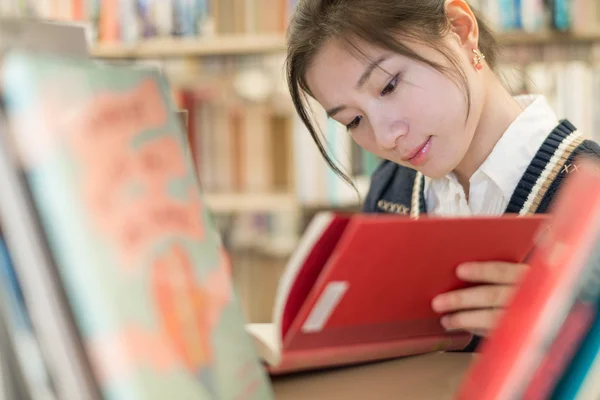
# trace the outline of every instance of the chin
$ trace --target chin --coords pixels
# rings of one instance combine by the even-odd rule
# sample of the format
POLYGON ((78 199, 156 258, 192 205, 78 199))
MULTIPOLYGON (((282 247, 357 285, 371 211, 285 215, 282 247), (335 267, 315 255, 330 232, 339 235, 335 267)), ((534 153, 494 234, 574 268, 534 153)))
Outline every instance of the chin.
POLYGON ((417 170, 427 177, 433 179, 437 179, 442 178, 450 173, 454 169, 439 165, 434 165, 436 164, 428 165, 427 163, 420 168, 417 168, 417 170))

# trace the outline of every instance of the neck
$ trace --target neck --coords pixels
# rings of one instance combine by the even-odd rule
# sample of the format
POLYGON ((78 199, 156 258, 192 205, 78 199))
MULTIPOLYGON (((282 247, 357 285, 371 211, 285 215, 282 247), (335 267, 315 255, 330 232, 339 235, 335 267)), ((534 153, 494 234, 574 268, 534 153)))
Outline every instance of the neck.
POLYGON ((484 96, 484 103, 478 124, 475 130, 471 144, 464 158, 454 171, 457 178, 465 190, 465 193, 469 194, 469 181, 471 177, 489 156, 493 149, 504 133, 520 114, 522 110, 509 93, 491 71, 485 71, 491 75, 487 78, 492 82, 484 96))

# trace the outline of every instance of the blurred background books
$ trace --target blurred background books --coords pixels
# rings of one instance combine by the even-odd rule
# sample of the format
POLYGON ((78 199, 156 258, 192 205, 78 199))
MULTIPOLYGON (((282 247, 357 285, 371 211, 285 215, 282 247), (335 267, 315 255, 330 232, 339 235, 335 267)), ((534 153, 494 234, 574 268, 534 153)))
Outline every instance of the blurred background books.
MULTIPOLYGON (((179 107, 188 111, 188 135, 203 188, 227 247, 233 258, 233 271, 248 319, 252 322, 269 322, 278 277, 306 224, 318 210, 357 210, 369 184, 369 176, 380 160, 356 146, 337 123, 327 120, 321 110, 320 127, 334 158, 355 182, 359 195, 328 168, 293 110, 286 86, 283 65, 285 57, 285 30, 296 0, 38 0, 34 1, 0 0, 0 15, 83 24, 87 29, 91 55, 106 62, 159 66, 170 82, 174 99, 179 107)), ((497 34, 502 50, 500 71, 513 94, 538 93, 546 95, 559 116, 568 118, 589 137, 600 139, 600 5, 597 0, 473 0, 469 3, 481 13, 497 34)))

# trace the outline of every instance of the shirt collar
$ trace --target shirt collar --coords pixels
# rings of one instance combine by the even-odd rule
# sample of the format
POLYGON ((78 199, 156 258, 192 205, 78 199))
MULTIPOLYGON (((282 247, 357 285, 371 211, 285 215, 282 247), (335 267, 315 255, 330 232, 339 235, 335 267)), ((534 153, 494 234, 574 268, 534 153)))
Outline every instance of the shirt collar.
MULTIPOLYGON (((501 137, 488 157, 477 171, 483 173, 498 186, 506 199, 510 198, 526 170, 551 131, 560 123, 553 110, 543 96, 524 95, 515 97, 518 104, 523 108, 523 112, 518 116, 501 137)), ((476 178, 477 172, 471 179, 476 178)))
MULTIPOLYGON (((498 186, 506 199, 510 199, 515 189, 531 161, 551 131, 558 125, 559 121, 545 97, 537 95, 521 95, 513 98, 524 110, 508 128, 499 140, 489 156, 471 178, 471 184, 475 180, 485 176, 498 186)), ((442 178, 433 180, 429 178, 425 179, 425 191, 434 186, 438 188, 454 186, 450 183, 457 183, 455 175, 451 173, 442 178)))

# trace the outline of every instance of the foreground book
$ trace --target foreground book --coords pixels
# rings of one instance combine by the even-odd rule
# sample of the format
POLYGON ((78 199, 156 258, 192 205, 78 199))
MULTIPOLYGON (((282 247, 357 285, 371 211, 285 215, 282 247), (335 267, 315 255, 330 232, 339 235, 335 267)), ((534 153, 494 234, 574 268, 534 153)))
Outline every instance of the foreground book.
MULTIPOLYGON (((552 216, 544 230, 530 260, 531 267, 500 320, 497 327, 482 345, 479 356, 466 377, 456 399, 465 400, 542 399, 548 398, 591 327, 598 311, 600 296, 600 164, 579 160, 577 171, 569 176, 552 207, 552 216)), ((598 398, 599 391, 588 398, 598 398)))
POLYGON ((33 325, 60 399, 269 399, 272 395, 266 374, 245 331, 242 312, 231 285, 229 263, 202 197, 184 133, 164 80, 155 71, 105 66, 91 61, 37 55, 25 52, 11 52, 5 58, 1 76, 7 119, 0 146, 0 204, 2 227, 33 325))
POLYGON ((279 285, 271 324, 248 324, 247 329, 254 338, 260 355, 273 375, 323 368, 439 351, 459 350, 465 348, 472 338, 470 334, 463 332, 446 332, 440 323, 441 316, 432 311, 431 301, 437 294, 468 286, 456 277, 455 268, 463 262, 490 261, 522 262, 532 248, 538 229, 546 218, 542 216, 517 217, 513 216, 472 218, 422 218, 418 220, 389 215, 320 213, 310 224, 284 272, 279 285))
MULTIPOLYGON (((24 383, 19 389, 23 392, 8 398, 51 400, 58 400, 52 389, 52 385, 42 353, 30 320, 23 298, 23 294, 14 270, 11 258, 4 242, 4 238, 0 229, 0 293, 2 316, 2 323, 6 329, 8 339, 8 343, 15 355, 14 363, 9 367, 12 373, 20 374, 24 383)), ((0 352, 9 352, 9 349, 1 348, 0 352)))

